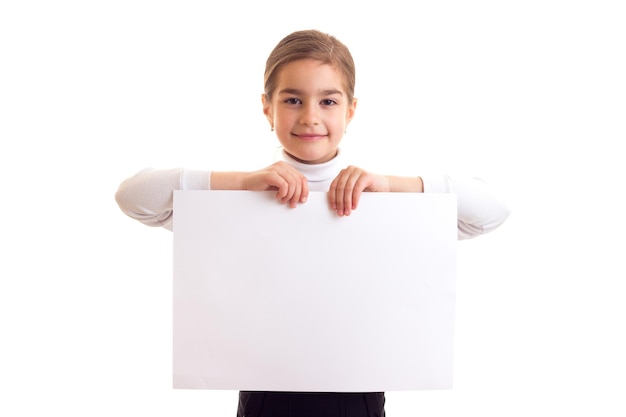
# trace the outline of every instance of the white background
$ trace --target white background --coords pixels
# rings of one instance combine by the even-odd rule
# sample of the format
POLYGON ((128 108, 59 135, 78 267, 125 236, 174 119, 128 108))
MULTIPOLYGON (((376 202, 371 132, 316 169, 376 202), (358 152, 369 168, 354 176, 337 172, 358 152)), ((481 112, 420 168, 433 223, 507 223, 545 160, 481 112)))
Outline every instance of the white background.
POLYGON ((260 160, 270 162, 276 142, 261 111, 262 74, 266 57, 281 37, 296 29, 316 28, 334 34, 351 48, 357 65, 358 111, 345 139, 345 147, 356 151, 370 170, 399 174, 458 173, 481 176, 502 190, 514 210, 509 220, 493 234, 459 244, 454 390, 387 393, 388 416, 525 416, 586 415, 623 416, 626 366, 625 301, 623 163, 626 105, 626 15, 615 1, 445 1, 418 3, 393 0, 373 3, 351 1, 285 2, 100 1, 24 1, 4 1, 0 7, 0 162, 2 237, 0 272, 0 414, 10 416, 58 415, 71 416, 149 415, 178 416, 234 416, 237 392, 171 390, 171 233, 148 228, 122 215, 113 198, 119 182, 145 166, 226 169, 249 169, 260 160))

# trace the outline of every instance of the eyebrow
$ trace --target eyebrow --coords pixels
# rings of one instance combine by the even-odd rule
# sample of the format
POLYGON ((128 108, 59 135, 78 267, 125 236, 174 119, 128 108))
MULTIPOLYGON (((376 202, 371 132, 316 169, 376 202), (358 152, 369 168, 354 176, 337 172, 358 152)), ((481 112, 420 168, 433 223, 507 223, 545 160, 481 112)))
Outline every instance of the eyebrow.
MULTIPOLYGON (((297 89, 291 88, 286 88, 282 90, 280 90, 278 94, 285 94, 302 95, 303 93, 302 91, 297 89)), ((340 90, 334 89, 328 89, 326 90, 322 90, 321 93, 323 95, 333 95, 337 94, 339 95, 343 95, 343 94, 340 90)))

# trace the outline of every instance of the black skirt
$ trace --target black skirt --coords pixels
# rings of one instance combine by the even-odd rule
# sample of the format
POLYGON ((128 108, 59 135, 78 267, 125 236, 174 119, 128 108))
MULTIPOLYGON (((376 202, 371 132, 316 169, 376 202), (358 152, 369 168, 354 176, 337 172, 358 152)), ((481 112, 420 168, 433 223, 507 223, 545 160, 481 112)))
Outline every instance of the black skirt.
POLYGON ((385 401, 384 393, 319 393, 240 391, 239 396, 239 403, 236 417, 385 417, 384 405, 385 401))

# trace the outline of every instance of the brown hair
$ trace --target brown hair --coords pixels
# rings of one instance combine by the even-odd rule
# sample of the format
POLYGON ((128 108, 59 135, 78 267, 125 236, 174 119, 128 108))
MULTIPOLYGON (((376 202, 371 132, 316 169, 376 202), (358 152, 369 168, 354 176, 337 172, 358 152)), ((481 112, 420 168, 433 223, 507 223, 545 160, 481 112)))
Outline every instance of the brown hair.
POLYGON ((282 67, 291 62, 303 59, 312 59, 330 65, 343 74, 345 88, 349 103, 353 102, 355 83, 355 66, 351 53, 347 47, 333 36, 316 30, 305 30, 294 32, 282 39, 273 50, 267 59, 264 78, 265 96, 270 99, 276 87, 278 75, 282 67))

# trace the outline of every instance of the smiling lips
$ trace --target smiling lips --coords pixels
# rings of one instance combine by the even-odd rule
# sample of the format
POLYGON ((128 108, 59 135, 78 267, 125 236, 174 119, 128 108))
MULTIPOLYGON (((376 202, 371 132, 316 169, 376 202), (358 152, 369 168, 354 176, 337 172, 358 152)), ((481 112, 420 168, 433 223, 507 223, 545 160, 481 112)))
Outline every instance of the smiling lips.
POLYGON ((327 135, 325 134, 305 133, 301 134, 293 134, 293 136, 295 136, 300 139, 306 141, 314 141, 323 139, 327 137, 327 135))

